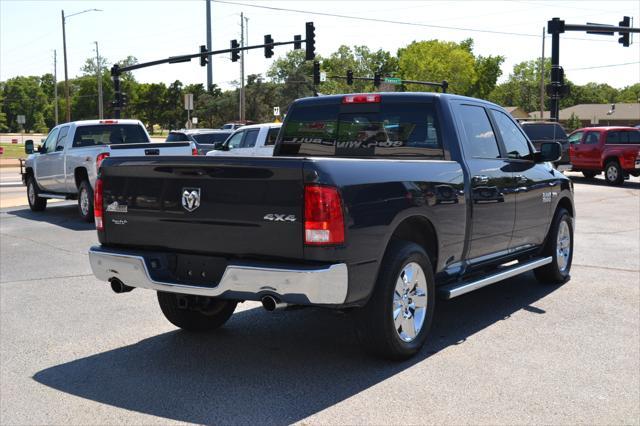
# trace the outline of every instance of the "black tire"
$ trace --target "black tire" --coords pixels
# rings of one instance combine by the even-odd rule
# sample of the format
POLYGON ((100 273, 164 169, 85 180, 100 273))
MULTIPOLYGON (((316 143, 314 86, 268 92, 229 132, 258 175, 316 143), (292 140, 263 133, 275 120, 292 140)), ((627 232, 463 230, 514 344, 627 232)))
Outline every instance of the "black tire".
POLYGON ((27 195, 29 206, 32 211, 45 211, 47 204, 47 199, 39 197, 38 195, 40 191, 39 190, 35 177, 31 175, 27 179, 27 195))
POLYGON ((78 211, 80 216, 83 221, 88 222, 92 222, 94 219, 94 193, 92 188, 88 180, 83 180, 80 184, 78 188, 78 211), (86 194, 87 200, 84 199, 86 194), (85 205, 84 203, 88 203, 85 205))
POLYGON ((614 186, 618 186, 623 184, 624 180, 624 176, 623 171, 619 164, 616 160, 610 160, 605 166, 604 174, 606 182, 610 185, 614 186))
POLYGON ((196 296, 180 295, 172 293, 158 292, 157 295, 160 307, 165 317, 174 325, 185 330, 192 331, 210 331, 218 328, 227 322, 236 308, 237 302, 205 297, 196 296))
MULTIPOLYGON (((366 306, 355 310, 358 327, 358 334, 364 345, 372 352, 382 357, 394 360, 401 360, 406 359, 416 354, 426 342, 433 320, 435 305, 435 283, 431 263, 427 254, 423 248, 414 243, 397 240, 391 242, 385 254, 372 295, 366 306), (400 336, 400 330, 402 326, 396 327, 394 320, 394 307, 402 316, 402 307, 397 305, 395 299, 396 283, 401 277, 402 270, 411 263, 416 263, 421 267, 426 283, 426 310, 422 326, 412 341, 404 341, 400 336)), ((406 302, 412 302, 409 297, 406 302)), ((398 297, 398 301, 404 300, 398 297)))
POLYGON ((542 267, 535 269, 534 273, 539 282, 551 284, 561 284, 567 281, 570 277, 570 271, 572 262, 574 242, 573 233, 573 219, 567 210, 563 208, 559 208, 556 212, 547 239, 545 246, 542 252, 543 257, 552 256, 552 262, 542 267), (564 263, 559 257, 558 244, 559 246, 558 235, 563 224, 567 225, 570 240, 568 241, 569 249, 568 258, 565 258, 564 263))
POLYGON ((582 171, 583 176, 588 179, 591 179, 595 177, 598 173, 593 171, 582 171))

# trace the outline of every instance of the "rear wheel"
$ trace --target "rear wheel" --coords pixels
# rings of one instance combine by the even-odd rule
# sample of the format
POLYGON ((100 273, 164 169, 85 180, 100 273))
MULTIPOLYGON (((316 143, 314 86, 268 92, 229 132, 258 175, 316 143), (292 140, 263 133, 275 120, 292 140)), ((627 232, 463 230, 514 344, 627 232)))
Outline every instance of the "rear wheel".
POLYGON ((552 262, 544 266, 534 270, 536 278, 541 282, 545 283, 558 284, 566 282, 569 278, 573 254, 573 222, 572 218, 566 209, 560 208, 556 213, 542 255, 545 257, 552 256, 552 262))
POLYGON ((585 178, 590 179, 594 178, 598 173, 597 172, 589 171, 583 171, 582 173, 585 178))
POLYGON ((620 185, 624 182, 624 177, 623 172, 618 162, 614 160, 607 162, 605 169, 605 178, 606 182, 610 185, 620 185))
POLYGON ((29 206, 32 211, 42 211, 46 209, 47 199, 38 196, 39 192, 36 180, 33 176, 29 176, 27 180, 27 194, 29 206))
POLYGON ((94 220, 93 197, 93 190, 88 180, 83 180, 78 188, 78 207, 79 213, 82 219, 87 222, 91 222, 94 220))
POLYGON ((157 295, 160 307, 166 318, 174 325, 185 330, 194 331, 208 331, 216 329, 226 323, 233 313, 237 305, 237 302, 208 297, 184 295, 162 292, 158 292, 157 295))
POLYGON ((435 284, 430 260, 424 249, 416 244, 404 241, 393 241, 385 254, 374 291, 367 305, 357 311, 359 333, 365 345, 373 352, 386 358, 398 360, 406 359, 417 353, 427 340, 434 314, 435 304, 435 284))

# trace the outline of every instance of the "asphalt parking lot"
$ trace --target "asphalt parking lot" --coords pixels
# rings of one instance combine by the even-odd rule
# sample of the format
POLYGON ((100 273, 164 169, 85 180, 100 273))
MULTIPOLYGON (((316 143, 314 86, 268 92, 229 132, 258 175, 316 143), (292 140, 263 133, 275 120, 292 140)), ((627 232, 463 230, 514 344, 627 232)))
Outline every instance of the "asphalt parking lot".
POLYGON ((115 423, 284 424, 422 424, 426 423, 469 424, 640 424, 640 179, 634 177, 622 187, 607 187, 601 177, 590 181, 570 173, 575 179, 577 229, 571 281, 560 287, 540 286, 530 273, 449 301, 439 301, 431 340, 416 358, 401 364, 371 359, 357 344, 349 315, 309 308, 268 314, 255 303, 243 303, 223 329, 205 336, 178 331, 162 317, 153 292, 143 290, 117 295, 91 275, 86 249, 97 242, 93 225, 78 221, 75 203, 58 203, 37 215, 24 206, 0 209, 0 424, 110 424, 115 423))

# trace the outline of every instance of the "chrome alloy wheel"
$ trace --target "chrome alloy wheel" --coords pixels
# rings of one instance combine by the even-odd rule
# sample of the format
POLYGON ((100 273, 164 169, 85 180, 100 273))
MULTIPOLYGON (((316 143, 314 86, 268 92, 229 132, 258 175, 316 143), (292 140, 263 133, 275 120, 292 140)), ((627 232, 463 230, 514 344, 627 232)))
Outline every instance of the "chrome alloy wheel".
POLYGON ((393 297, 393 308, 392 312, 394 324, 397 333, 401 340, 405 342, 410 342, 414 340, 419 333, 423 326, 426 314, 427 304, 427 281, 422 267, 418 263, 412 262, 404 266, 397 280, 393 297))
POLYGON ((31 205, 34 205, 36 201, 35 187, 34 186, 33 180, 30 180, 28 186, 27 194, 28 196, 29 201, 31 205))
POLYGON ((561 221, 559 225, 557 237, 556 250, 556 255, 558 268, 562 273, 567 269, 571 252, 571 236, 569 226, 566 221, 561 221))
POLYGON ((82 215, 84 216, 88 215, 89 209, 89 200, 88 191, 85 189, 83 189, 80 194, 80 207, 82 215))
POLYGON ((607 167, 606 173, 607 179, 611 182, 615 182, 618 178, 618 171, 616 166, 614 165, 609 165, 611 166, 607 167))

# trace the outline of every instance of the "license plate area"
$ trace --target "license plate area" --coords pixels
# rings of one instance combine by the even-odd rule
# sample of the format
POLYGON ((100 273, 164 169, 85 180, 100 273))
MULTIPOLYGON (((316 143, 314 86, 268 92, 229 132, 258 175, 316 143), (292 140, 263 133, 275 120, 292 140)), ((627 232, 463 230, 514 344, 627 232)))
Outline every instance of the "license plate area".
POLYGON ((227 266, 227 260, 221 257, 217 257, 194 255, 188 255, 178 254, 176 260, 175 276, 178 283, 207 287, 217 287, 227 266))

